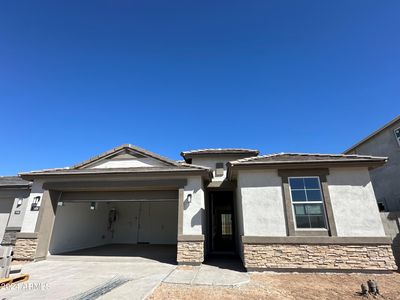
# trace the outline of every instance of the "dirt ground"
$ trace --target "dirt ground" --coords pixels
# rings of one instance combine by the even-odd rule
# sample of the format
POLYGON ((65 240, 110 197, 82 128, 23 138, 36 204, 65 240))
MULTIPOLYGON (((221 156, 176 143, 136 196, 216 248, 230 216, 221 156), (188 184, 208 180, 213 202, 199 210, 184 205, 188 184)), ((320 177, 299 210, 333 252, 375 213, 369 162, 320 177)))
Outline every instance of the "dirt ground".
POLYGON ((344 300, 351 299, 366 299, 359 295, 360 287, 362 283, 366 283, 368 279, 373 279, 377 280, 381 293, 378 297, 369 296, 368 299, 400 299, 400 273, 387 274, 383 275, 359 274, 323 274, 253 273, 249 284, 230 288, 203 286, 196 286, 163 284, 155 290, 149 299, 153 300, 166 299, 189 299, 193 300, 202 299, 269 299, 274 300, 303 299, 331 299, 329 300, 338 299, 344 300))

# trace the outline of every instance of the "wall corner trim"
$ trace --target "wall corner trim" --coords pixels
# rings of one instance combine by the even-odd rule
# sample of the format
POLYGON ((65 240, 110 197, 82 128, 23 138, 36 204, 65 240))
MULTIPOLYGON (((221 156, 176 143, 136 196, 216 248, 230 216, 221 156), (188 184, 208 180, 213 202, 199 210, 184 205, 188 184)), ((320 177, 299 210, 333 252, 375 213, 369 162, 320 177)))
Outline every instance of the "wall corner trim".
POLYGON ((20 232, 16 233, 16 238, 19 239, 37 239, 38 237, 38 233, 36 232, 31 233, 27 232, 20 232))
POLYGON ((178 242, 203 242, 205 239, 204 235, 178 235, 178 242))

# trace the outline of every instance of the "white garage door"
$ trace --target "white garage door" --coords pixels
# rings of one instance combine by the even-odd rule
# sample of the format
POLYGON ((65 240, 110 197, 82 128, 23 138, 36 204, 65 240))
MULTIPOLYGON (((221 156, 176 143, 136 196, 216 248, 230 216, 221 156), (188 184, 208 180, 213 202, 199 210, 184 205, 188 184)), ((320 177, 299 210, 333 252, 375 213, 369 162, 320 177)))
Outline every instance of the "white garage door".
POLYGON ((177 240, 177 221, 178 215, 177 206, 177 202, 159 202, 155 203, 149 202, 141 202, 139 212, 140 210, 138 225, 138 243, 165 244, 176 244, 177 240))
POLYGON ((132 202, 130 203, 113 203, 113 208, 115 208, 117 212, 117 219, 114 226, 114 230, 113 243, 139 243, 162 244, 176 244, 177 238, 177 202, 132 202))

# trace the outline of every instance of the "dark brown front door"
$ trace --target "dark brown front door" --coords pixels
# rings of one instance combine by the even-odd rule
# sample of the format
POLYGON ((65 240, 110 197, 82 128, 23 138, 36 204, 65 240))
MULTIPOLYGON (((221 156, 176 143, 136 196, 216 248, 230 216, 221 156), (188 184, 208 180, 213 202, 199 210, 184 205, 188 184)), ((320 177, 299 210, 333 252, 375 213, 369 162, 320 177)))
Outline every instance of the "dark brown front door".
POLYGON ((233 192, 212 192, 210 195, 210 208, 211 212, 210 217, 211 241, 211 248, 212 252, 235 252, 234 229, 234 220, 233 197, 233 192))

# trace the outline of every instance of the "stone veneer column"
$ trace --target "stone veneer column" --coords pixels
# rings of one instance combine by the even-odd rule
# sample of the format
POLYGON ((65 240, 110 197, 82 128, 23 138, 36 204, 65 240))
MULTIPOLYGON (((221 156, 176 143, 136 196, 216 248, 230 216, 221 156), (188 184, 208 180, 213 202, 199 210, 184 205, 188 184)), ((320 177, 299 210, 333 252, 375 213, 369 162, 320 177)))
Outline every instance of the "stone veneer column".
POLYGON ((178 264, 185 265, 200 265, 204 260, 204 235, 195 236, 183 235, 178 237, 177 250, 177 260, 178 264))
POLYGON ((249 270, 282 269, 294 269, 335 270, 368 271, 393 271, 397 269, 390 244, 378 244, 374 245, 370 244, 285 244, 243 243, 243 254, 245 267, 249 270))
POLYGON ((35 256, 37 248, 38 241, 36 233, 17 233, 16 235, 16 239, 15 244, 13 248, 13 260, 24 260, 31 261, 35 259, 35 256))
POLYGON ((14 254, 13 257, 14 260, 38 260, 45 259, 47 255, 54 222, 58 197, 61 193, 49 190, 45 190, 42 197, 39 214, 36 223, 35 232, 33 233, 23 232, 17 233, 15 245, 13 249, 14 254))

